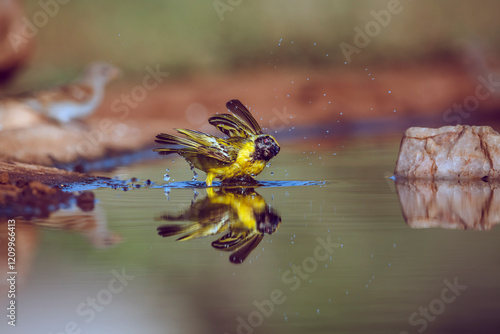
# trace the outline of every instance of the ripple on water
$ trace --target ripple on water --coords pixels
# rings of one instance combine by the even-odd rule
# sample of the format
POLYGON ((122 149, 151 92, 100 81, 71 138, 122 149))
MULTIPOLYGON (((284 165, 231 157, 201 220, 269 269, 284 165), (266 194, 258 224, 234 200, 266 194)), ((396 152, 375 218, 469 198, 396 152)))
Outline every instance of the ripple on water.
MULTIPOLYGON (((240 185, 236 184, 232 185, 223 185, 229 187, 245 187, 249 188, 264 187, 285 187, 308 186, 312 186, 325 185, 328 181, 303 181, 291 180, 289 181, 260 181, 255 185, 240 185)), ((208 188, 205 182, 201 181, 182 181, 178 182, 174 182, 156 185, 151 188, 160 188, 167 187, 173 189, 187 189, 204 188, 208 188)), ((216 181, 211 185, 214 187, 221 187, 221 182, 216 181)))

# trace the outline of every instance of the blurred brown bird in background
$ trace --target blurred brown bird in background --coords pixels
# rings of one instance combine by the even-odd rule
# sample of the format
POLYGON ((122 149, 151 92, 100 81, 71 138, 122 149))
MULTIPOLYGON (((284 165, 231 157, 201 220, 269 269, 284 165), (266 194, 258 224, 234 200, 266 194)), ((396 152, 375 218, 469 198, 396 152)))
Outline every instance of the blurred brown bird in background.
POLYGON ((49 89, 27 94, 27 95, 18 97, 20 101, 26 104, 41 114, 59 122, 64 123, 77 118, 83 118, 91 114, 100 104, 105 94, 105 89, 107 84, 118 77, 122 73, 119 69, 113 65, 105 62, 94 62, 88 66, 82 77, 73 83, 49 89))
POLYGON ((0 98, 0 130, 26 127, 45 122, 49 122, 66 123, 72 120, 86 117, 96 110, 101 103, 105 94, 106 85, 121 74, 121 70, 111 64, 104 62, 94 62, 88 66, 82 77, 73 83, 44 90, 0 98))

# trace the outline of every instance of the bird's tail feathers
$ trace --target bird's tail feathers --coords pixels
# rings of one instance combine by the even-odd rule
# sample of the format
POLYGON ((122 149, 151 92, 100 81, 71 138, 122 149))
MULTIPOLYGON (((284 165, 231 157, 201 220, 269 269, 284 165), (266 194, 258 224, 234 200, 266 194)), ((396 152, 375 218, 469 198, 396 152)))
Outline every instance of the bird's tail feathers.
POLYGON ((196 152, 200 148, 200 144, 188 138, 184 138, 173 135, 161 133, 156 136, 155 142, 161 144, 165 145, 168 147, 159 148, 152 150, 161 154, 179 153, 180 151, 185 152, 196 152))
POLYGON ((196 231, 198 227, 196 223, 193 223, 189 224, 174 224, 162 225, 157 228, 158 234, 163 237, 167 237, 187 233, 192 233, 196 231))
POLYGON ((166 147, 159 148, 152 150, 164 155, 172 153, 177 153, 186 156, 186 154, 199 154, 211 157, 223 161, 227 160, 226 156, 222 155, 216 150, 213 149, 214 146, 220 146, 216 138, 210 135, 198 131, 185 129, 176 129, 179 133, 183 134, 188 138, 179 137, 179 136, 162 133, 158 134, 155 141, 157 143, 166 145, 166 147))

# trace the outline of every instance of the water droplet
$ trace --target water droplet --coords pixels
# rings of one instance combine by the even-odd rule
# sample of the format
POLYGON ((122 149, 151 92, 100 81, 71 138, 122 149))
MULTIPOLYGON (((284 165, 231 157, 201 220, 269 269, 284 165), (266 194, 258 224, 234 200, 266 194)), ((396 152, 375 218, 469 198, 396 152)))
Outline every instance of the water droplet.
POLYGON ((274 175, 274 172, 269 173, 272 175, 274 175))
POLYGON ((164 179, 163 177, 164 181, 169 181, 170 179, 170 178, 169 174, 164 174, 164 179))

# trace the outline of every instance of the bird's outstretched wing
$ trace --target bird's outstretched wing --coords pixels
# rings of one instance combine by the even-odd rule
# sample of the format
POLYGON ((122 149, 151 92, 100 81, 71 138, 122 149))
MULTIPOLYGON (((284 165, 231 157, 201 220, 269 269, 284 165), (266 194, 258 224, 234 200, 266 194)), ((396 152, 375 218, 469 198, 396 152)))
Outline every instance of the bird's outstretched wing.
POLYGON ((235 116, 244 122, 246 122, 251 129, 254 135, 258 135, 263 133, 261 127, 251 114, 247 108, 237 99, 234 99, 227 102, 226 105, 227 109, 232 112, 235 116))
POLYGON ((220 250, 232 252, 234 250, 230 257, 230 262, 235 263, 239 263, 243 262, 253 249, 255 249, 262 240, 263 238, 263 234, 256 231, 246 231, 237 233, 233 232, 230 232, 212 243, 212 247, 220 250))
POLYGON ((209 118, 209 123, 216 127, 225 134, 230 137, 236 137, 247 138, 255 134, 254 130, 250 128, 247 124, 235 116, 230 114, 219 114, 221 115, 216 115, 209 118))
POLYGON ((166 145, 167 147, 155 149, 153 150, 162 154, 178 153, 180 154, 201 155, 215 159, 225 163, 232 163, 235 161, 237 154, 237 148, 231 145, 222 139, 198 131, 185 129, 176 129, 179 133, 184 134, 187 138, 177 136, 163 133, 157 135, 155 142, 166 145))

